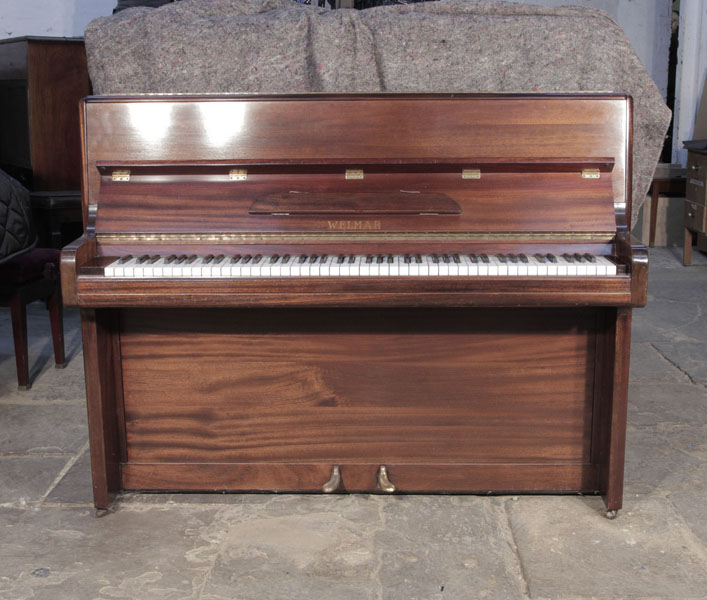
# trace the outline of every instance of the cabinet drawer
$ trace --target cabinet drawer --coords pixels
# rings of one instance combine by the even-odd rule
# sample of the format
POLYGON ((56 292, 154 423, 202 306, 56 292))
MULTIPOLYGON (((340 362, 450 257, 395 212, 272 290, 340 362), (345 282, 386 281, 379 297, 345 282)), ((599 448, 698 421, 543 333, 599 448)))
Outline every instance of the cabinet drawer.
POLYGON ((707 155, 701 155, 689 152, 687 166, 687 177, 686 194, 689 202, 706 205, 706 192, 707 188, 705 184, 707 180, 707 155))
POLYGON ((685 209, 684 222, 685 226, 693 231, 705 231, 705 205, 688 201, 685 204, 685 209))

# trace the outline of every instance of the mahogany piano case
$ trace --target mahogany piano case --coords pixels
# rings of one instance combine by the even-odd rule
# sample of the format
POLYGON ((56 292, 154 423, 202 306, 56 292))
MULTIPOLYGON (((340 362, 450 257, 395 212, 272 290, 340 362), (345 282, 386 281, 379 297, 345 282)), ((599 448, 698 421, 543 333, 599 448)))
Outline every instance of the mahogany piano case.
POLYGON ((631 101, 624 95, 380 95, 95 97, 83 102, 85 235, 63 252, 62 281, 66 304, 81 306, 95 504, 104 509, 118 490, 370 492, 582 492, 603 494, 611 517, 621 508, 631 308, 646 303, 646 250, 629 236, 631 101))

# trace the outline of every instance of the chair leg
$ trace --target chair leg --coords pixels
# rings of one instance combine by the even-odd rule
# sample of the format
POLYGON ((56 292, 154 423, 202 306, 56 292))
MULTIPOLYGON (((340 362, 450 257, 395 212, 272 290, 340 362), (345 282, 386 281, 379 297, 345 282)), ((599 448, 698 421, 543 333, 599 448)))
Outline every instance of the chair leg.
POLYGON ((49 311, 52 335, 53 346, 56 368, 65 368, 65 363, 63 317, 63 308, 61 298, 61 289, 58 280, 51 294, 47 300, 47 307, 49 311))
POLYGON ((29 379, 29 368, 28 353, 27 330, 26 305, 21 292, 17 292, 12 297, 10 301, 11 314, 18 381, 18 389, 22 391, 30 390, 31 385, 29 379))

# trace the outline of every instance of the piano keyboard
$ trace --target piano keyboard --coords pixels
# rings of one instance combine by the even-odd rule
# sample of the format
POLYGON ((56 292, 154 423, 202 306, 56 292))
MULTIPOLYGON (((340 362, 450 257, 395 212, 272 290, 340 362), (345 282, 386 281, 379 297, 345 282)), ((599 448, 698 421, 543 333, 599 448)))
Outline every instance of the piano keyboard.
POLYGON ((104 276, 116 278, 228 278, 317 277, 514 277, 616 276, 617 265, 606 257, 575 253, 558 255, 548 254, 527 255, 523 254, 410 254, 402 255, 380 254, 358 255, 347 254, 327 255, 308 254, 260 255, 177 255, 163 256, 157 255, 125 256, 115 260, 105 267, 104 276))

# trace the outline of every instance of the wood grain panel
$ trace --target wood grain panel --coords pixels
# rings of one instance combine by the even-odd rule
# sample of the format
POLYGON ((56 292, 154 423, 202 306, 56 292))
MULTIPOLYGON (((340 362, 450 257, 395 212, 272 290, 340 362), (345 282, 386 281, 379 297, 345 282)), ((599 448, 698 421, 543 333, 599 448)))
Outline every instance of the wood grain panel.
POLYGON ((368 176, 362 181, 343 181, 343 169, 341 174, 256 175, 243 182, 183 182, 166 180, 152 183, 113 182, 106 177, 101 187, 96 227, 100 233, 241 232, 266 232, 337 231, 331 224, 341 219, 376 222, 368 228, 385 231, 553 232, 612 232, 616 230, 611 174, 603 174, 600 179, 583 179, 579 173, 491 173, 476 180, 462 180, 460 173, 379 173, 368 176), (249 209, 255 202, 277 193, 299 197, 309 193, 337 194, 343 203, 349 194, 378 193, 377 204, 383 211, 390 202, 387 194, 399 194, 399 191, 445 193, 460 206, 460 214, 414 215, 382 214, 364 217, 354 212, 344 218, 338 211, 311 216, 291 215, 285 216, 250 214, 249 209), (522 210, 526 206, 532 206, 532 210, 522 210))
POLYGON ((123 307, 134 306, 176 307, 180 306, 287 307, 325 306, 346 307, 374 306, 383 307, 406 306, 410 307, 479 306, 627 306, 631 304, 630 278, 626 276, 583 278, 565 277, 529 278, 447 278, 371 278, 330 279, 320 278, 211 280, 130 280, 106 279, 100 274, 80 276, 76 285, 78 305, 123 307))
POLYGON ((581 319, 566 312, 528 311, 466 313, 462 311, 353 311, 345 316, 335 311, 125 311, 122 316, 121 343, 129 462, 231 462, 292 460, 302 462, 486 462, 588 462, 593 391, 594 313, 580 310, 581 319))

